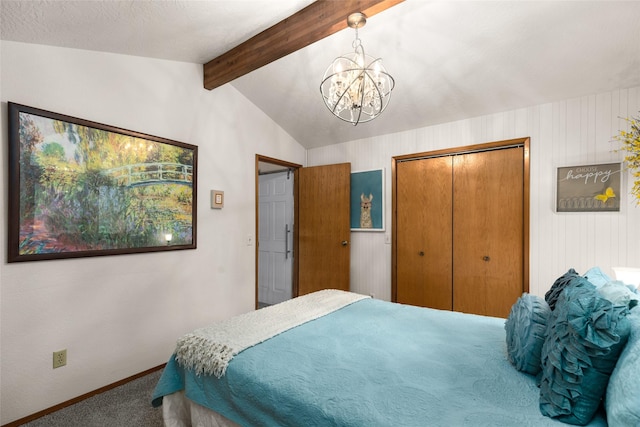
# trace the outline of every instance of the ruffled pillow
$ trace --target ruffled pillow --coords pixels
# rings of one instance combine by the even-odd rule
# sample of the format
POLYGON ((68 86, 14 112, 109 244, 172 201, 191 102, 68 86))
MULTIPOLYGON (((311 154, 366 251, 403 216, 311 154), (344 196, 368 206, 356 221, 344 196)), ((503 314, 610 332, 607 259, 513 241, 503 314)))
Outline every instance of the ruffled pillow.
POLYGON ((613 280, 598 267, 593 267, 587 271, 583 276, 584 277, 597 288, 603 286, 613 280))
POLYGON ((573 286, 577 285, 580 286, 588 284, 592 286, 588 280, 581 276, 571 267, 568 271, 557 279, 549 290, 545 295, 545 299, 551 310, 554 310, 557 301, 563 290, 569 286, 573 286))
POLYGON ((603 297, 610 301, 615 305, 624 305, 631 309, 637 306, 640 300, 640 295, 636 293, 621 281, 611 281, 596 290, 603 297))
POLYGON ((551 312, 550 308, 544 299, 538 296, 525 293, 513 304, 508 318, 505 323, 507 348, 509 360, 517 370, 535 375, 541 370, 541 354, 547 326, 547 321, 551 312))
POLYGON ((631 310, 631 314, 627 317, 631 325, 631 330, 628 341, 619 358, 608 384, 605 403, 608 425, 611 427, 640 426, 640 308, 631 310))
POLYGON ((602 297, 592 288, 581 286, 571 286, 561 293, 554 311, 549 320, 549 326, 542 352, 542 367, 540 389, 540 410, 545 415, 570 424, 585 425, 590 422, 597 410, 605 393, 609 377, 628 338, 630 326, 627 318, 628 308, 624 306, 617 306, 602 297))

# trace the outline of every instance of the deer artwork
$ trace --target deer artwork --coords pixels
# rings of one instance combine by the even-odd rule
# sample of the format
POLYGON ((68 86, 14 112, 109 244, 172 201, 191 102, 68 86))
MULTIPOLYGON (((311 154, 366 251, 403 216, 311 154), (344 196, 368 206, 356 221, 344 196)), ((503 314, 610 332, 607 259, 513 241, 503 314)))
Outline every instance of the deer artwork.
POLYGON ((360 198, 361 200, 360 207, 361 205, 360 222, 360 228, 371 228, 373 227, 371 215, 371 209, 373 196, 371 193, 368 198, 362 193, 360 198))

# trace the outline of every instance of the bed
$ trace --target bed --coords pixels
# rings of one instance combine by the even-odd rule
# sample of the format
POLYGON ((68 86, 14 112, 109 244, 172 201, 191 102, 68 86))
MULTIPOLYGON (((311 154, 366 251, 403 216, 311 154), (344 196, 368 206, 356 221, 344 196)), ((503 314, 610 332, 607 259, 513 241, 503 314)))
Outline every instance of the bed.
MULTIPOLYGON (((199 329, 182 337, 167 364, 152 397, 152 405, 162 407, 166 426, 446 426, 558 426, 564 423, 542 414, 540 408, 540 390, 536 376, 516 369, 505 338, 505 319, 403 305, 336 290, 324 290, 199 329)), ((607 426, 603 404, 586 425, 607 426)))

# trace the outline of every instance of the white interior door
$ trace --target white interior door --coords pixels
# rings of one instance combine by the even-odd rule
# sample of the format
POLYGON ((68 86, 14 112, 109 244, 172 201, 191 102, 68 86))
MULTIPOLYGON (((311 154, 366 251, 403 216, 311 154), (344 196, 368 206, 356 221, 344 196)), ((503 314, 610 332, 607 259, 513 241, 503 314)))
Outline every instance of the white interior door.
POLYGON ((289 171, 259 175, 259 225, 258 248, 259 252, 258 261, 258 298, 259 304, 275 304, 292 298, 293 250, 292 244, 294 209, 293 187, 294 175, 289 171))

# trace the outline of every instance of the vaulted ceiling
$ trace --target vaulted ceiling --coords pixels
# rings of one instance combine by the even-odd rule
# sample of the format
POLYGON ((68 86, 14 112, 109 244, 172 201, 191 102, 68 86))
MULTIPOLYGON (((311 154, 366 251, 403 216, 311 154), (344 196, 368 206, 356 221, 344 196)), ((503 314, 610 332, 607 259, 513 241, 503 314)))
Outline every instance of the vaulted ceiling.
MULTIPOLYGON (((335 57, 352 50, 354 30, 346 28, 231 81, 232 85, 307 148, 311 148, 447 122, 616 89, 640 86, 640 1, 442 1, 406 0, 370 17, 359 35, 367 54, 382 58, 387 70, 397 81, 387 110, 374 121, 353 126, 332 116, 321 99, 319 85, 325 70, 335 57)), ((310 5, 311 0, 112 1, 1 0, 0 37, 4 40, 59 46, 205 64, 310 5)), ((255 49, 256 56, 262 52, 263 46, 255 49)), ((310 18, 309 27, 317 21, 310 18)))

